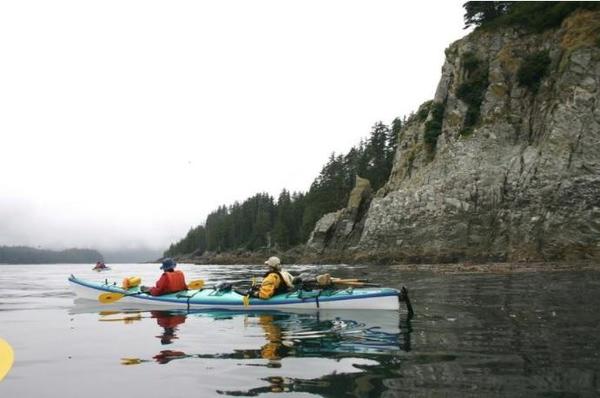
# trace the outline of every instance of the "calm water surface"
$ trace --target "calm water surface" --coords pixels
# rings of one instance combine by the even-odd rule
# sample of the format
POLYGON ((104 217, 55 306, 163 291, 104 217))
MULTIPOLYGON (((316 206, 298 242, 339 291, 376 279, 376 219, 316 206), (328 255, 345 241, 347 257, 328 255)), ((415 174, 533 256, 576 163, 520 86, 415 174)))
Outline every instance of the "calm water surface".
MULTIPOLYGON (((355 311, 287 313, 213 311, 195 312, 142 311, 121 306, 109 307, 75 301, 66 281, 70 274, 89 279, 121 281, 124 276, 141 276, 144 284, 152 284, 160 273, 157 264, 111 264, 112 270, 96 274, 89 265, 0 265, 0 336, 13 346, 16 363, 0 385, 0 397, 114 397, 118 395, 151 397, 214 396, 386 397, 411 396, 600 396, 600 312, 600 273, 595 271, 526 273, 503 275, 479 274, 442 274, 406 272, 389 275, 387 267, 293 266, 292 271, 328 272, 341 277, 357 276, 392 287, 408 286, 416 313, 412 320, 392 311, 355 311)), ((238 281, 260 273, 257 267, 180 265, 189 279, 238 281)))

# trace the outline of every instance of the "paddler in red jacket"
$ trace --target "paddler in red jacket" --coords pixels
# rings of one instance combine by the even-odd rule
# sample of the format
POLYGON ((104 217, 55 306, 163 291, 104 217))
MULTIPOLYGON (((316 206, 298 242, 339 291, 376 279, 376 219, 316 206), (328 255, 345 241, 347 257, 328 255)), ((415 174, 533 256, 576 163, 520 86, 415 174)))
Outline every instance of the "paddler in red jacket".
POLYGON ((175 261, 170 258, 165 258, 160 267, 164 272, 156 283, 153 288, 141 288, 153 296, 157 296, 165 294, 178 292, 184 290, 188 290, 183 272, 175 270, 176 265, 175 261))

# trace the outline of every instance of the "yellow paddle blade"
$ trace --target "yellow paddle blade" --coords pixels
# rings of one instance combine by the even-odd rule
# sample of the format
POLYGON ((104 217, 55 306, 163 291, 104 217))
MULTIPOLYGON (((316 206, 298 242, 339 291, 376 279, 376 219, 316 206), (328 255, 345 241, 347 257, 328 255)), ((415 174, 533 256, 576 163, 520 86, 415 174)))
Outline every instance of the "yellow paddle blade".
POLYGON ((247 296, 243 296, 243 303, 244 307, 249 307, 250 303, 250 300, 249 295, 245 295, 247 296))
POLYGON ((192 281, 187 285, 188 289, 193 290, 198 290, 203 288, 205 284, 204 280, 200 279, 192 281))
POLYGON ((112 303, 117 301, 124 297, 126 295, 119 293, 113 292, 109 292, 107 293, 103 293, 98 296, 98 300, 102 303, 112 303))
POLYGON ((124 365, 136 365, 141 363, 142 361, 141 359, 137 358, 121 358, 121 364, 124 365))
POLYGON ((4 340, 0 337, 0 382, 4 378, 11 368, 14 360, 14 353, 12 347, 4 340))
POLYGON ((98 314, 101 316, 105 316, 117 314, 121 313, 120 311, 110 310, 106 311, 100 311, 98 314))
POLYGON ((142 316, 139 314, 135 314, 137 315, 132 315, 119 318, 106 318, 106 317, 99 319, 99 321, 106 322, 117 322, 122 321, 126 324, 130 324, 134 322, 134 321, 138 321, 142 319, 142 316))

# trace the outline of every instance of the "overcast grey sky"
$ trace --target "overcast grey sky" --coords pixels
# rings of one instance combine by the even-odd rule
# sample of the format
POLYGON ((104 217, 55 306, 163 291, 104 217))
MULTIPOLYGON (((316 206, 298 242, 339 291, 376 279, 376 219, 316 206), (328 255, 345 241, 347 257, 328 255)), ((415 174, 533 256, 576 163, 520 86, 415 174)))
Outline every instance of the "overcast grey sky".
POLYGON ((205 219, 206 215, 217 207, 265 191, 276 197, 282 189, 306 191, 332 151, 344 153, 368 134, 375 121, 391 122, 394 118, 414 111, 421 103, 433 97, 444 58, 444 48, 464 35, 462 2, 338 1, 127 1, 56 1, 0 2, 0 131, 2 152, 0 158, 0 245, 30 245, 51 248, 79 247, 106 248, 146 247, 163 249, 205 219))

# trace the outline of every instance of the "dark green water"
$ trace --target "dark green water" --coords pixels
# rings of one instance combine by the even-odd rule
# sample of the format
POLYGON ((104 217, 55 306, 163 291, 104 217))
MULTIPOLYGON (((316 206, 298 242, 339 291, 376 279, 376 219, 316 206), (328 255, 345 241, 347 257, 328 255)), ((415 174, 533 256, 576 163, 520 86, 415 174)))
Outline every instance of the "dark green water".
MULTIPOLYGON (((416 314, 410 321, 404 312, 355 311, 291 313, 239 313, 223 311, 182 313, 121 308, 107 308, 74 302, 65 280, 70 273, 89 279, 107 278, 119 281, 125 276, 140 275, 148 285, 159 276, 157 265, 111 264, 113 270, 99 275, 90 271, 91 265, 0 266, 0 336, 12 345, 16 358, 13 368, 0 384, 0 397, 111 397, 117 394, 167 397, 198 396, 306 396, 343 397, 458 396, 600 396, 600 314, 596 309, 600 299, 600 273, 596 271, 495 274, 436 274, 421 272, 389 273, 388 267, 290 267, 296 271, 329 272, 339 277, 357 276, 392 287, 408 286, 416 314)), ((182 266, 189 279, 203 278, 208 282, 224 279, 239 280, 261 272, 254 267, 182 266)))

